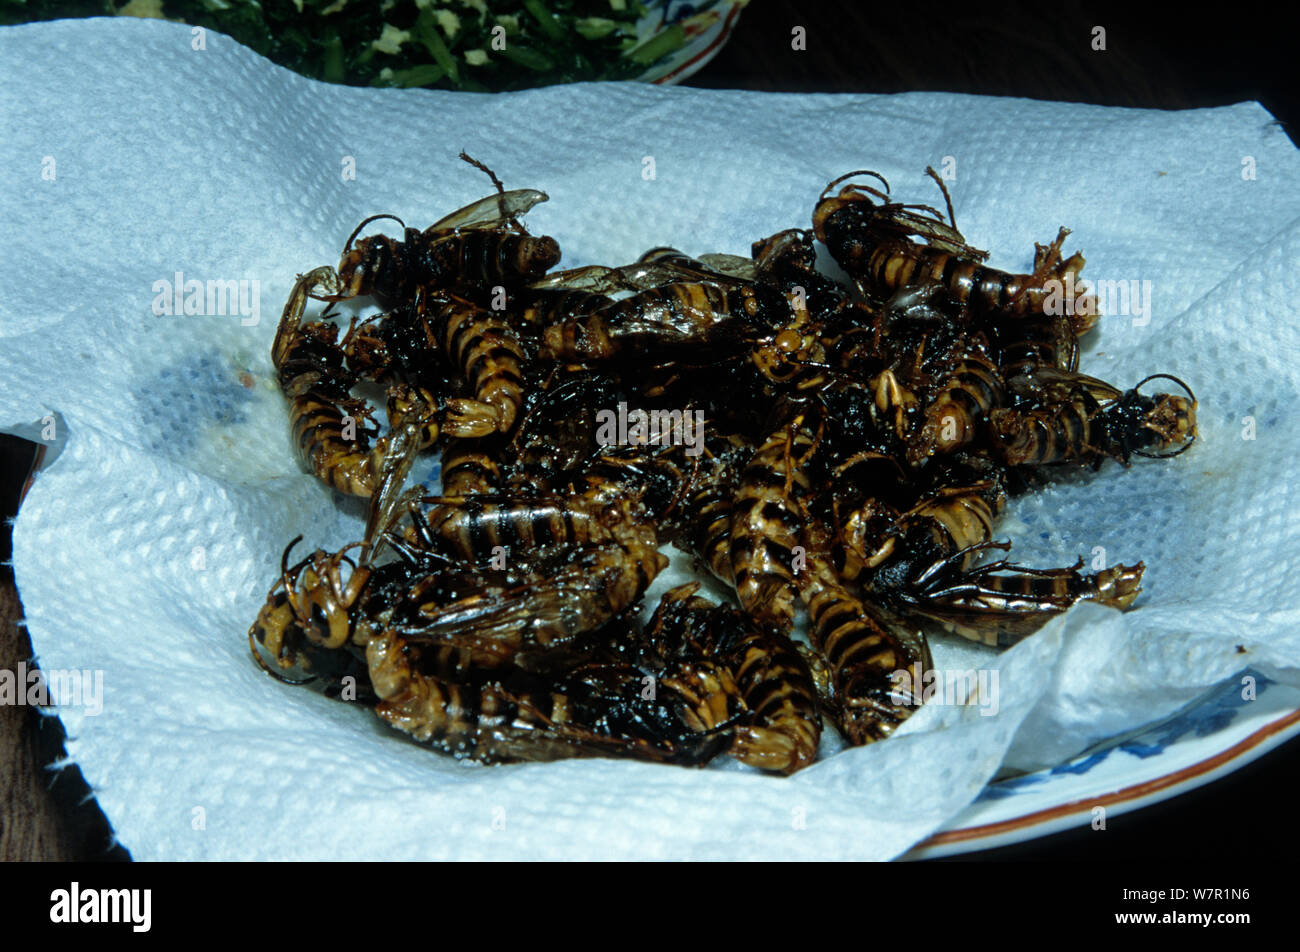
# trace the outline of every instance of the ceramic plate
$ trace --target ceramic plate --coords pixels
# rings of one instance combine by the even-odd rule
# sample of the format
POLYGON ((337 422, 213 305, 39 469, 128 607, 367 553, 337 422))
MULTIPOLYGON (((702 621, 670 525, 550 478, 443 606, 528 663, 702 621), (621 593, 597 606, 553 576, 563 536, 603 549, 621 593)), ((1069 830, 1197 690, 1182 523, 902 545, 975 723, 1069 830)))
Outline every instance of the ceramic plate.
POLYGON ((641 44, 676 24, 682 25, 687 42, 670 56, 638 77, 642 81, 664 84, 675 84, 691 76, 711 60, 727 41, 747 0, 708 0, 693 3, 680 0, 646 0, 647 14, 638 24, 638 37, 641 44))
POLYGON ((1104 807, 1106 819, 1171 798, 1231 773, 1300 733, 1300 692, 1249 671, 1242 676, 1253 678, 1255 700, 1247 700, 1241 679, 1210 692, 1167 720, 1106 744, 1057 767, 990 783, 973 803, 942 830, 906 854, 906 859, 923 859, 998 847, 1093 824, 1096 807, 1104 807))

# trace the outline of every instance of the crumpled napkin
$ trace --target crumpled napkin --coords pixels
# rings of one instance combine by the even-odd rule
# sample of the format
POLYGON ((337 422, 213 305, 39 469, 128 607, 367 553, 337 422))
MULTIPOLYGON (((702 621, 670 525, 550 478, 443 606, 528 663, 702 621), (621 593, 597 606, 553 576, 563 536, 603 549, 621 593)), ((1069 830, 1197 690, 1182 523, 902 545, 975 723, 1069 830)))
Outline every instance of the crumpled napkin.
MULTIPOLYGON (((68 745, 122 842, 137 859, 763 858, 893 858, 961 812, 997 771, 1054 765, 1105 738, 1160 718, 1248 666, 1278 681, 1300 685, 1300 615, 1292 595, 1300 517, 1288 479, 1300 425, 1297 414, 1300 158, 1279 127, 1257 103, 1177 113, 950 95, 782 95, 625 85, 573 85, 499 96, 345 88, 306 81, 211 32, 199 50, 188 26, 125 19, 38 24, 0 30, 0 156, 8 278, 0 304, 0 427, 56 443, 62 452, 39 476, 15 524, 15 569, 36 656, 53 681, 68 745), (304 532, 309 546, 338 547, 360 535, 361 517, 298 467, 268 355, 276 320, 295 273, 336 261, 344 238, 365 215, 389 211, 420 227, 491 190, 486 178, 455 158, 462 148, 494 168, 509 188, 540 187, 551 199, 529 213, 530 229, 559 239, 568 265, 629 262, 651 245, 747 255, 751 240, 807 223, 825 182, 856 167, 881 171, 900 200, 937 203, 927 164, 948 173, 960 227, 999 267, 1028 270, 1034 246, 1067 224, 1089 260, 1084 276, 1115 282, 1081 369, 1126 387, 1157 370, 1187 379, 1200 399, 1201 441, 1179 459, 1107 467, 1017 502, 1001 528, 1018 560, 1036 565, 1147 560, 1145 593, 1129 614, 1084 604, 1003 655, 949 638, 934 639, 938 667, 996 672, 998 690, 970 704, 926 704, 890 741, 836 753, 789 779, 726 764, 701 771, 611 760, 477 767, 429 753, 362 710, 269 680, 249 659, 246 637, 288 538, 304 532), (98 713, 87 685, 65 676, 74 670, 102 676, 98 713)), ((655 591, 683 577, 681 556, 655 591)))

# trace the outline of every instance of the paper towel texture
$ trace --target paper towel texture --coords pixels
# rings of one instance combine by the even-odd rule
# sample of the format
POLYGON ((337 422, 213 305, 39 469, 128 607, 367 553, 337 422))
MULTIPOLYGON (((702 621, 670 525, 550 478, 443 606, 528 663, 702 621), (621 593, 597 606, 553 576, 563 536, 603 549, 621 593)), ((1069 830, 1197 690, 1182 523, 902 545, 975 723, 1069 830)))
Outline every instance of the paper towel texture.
POLYGON ((964 808, 1002 765, 1030 769, 1057 763, 1100 740, 1163 716, 1245 667, 1300 685, 1300 615, 1293 598, 1300 507, 1287 480, 1298 447, 1300 156, 1258 104, 1176 113, 945 95, 774 95, 626 85, 577 85, 495 96, 331 87, 304 80, 211 33, 199 50, 189 28, 160 21, 90 20, 0 30, 0 173, 5 199, 6 293, 0 297, 0 427, 55 427, 64 452, 37 480, 15 524, 15 570, 37 659, 46 670, 103 672, 102 712, 94 715, 64 686, 68 745, 123 843, 137 859, 570 857, 574 858, 890 858, 905 851, 964 808), (492 166, 510 188, 542 188, 551 198, 528 215, 530 230, 558 238, 568 265, 628 262, 653 245, 746 255, 751 241, 787 227, 805 227, 824 183, 853 168, 881 171, 901 201, 935 202, 924 167, 950 165, 958 225, 1000 268, 1028 270, 1035 246, 1066 224, 1089 261, 1084 274, 1138 291, 1125 303, 1114 284, 1081 369, 1126 387, 1152 371, 1178 374, 1197 392, 1202 439, 1184 456, 1082 475, 1015 504, 1001 530, 1028 565, 1146 560, 1145 593, 1129 614, 1085 604, 1004 655, 936 637, 937 665, 999 671, 998 711, 928 704, 889 742, 840 752, 787 780, 728 765, 702 771, 606 760, 475 768, 429 753, 362 710, 272 682, 250 660, 245 638, 291 536, 328 549, 356 539, 361 519, 299 468, 290 446, 285 402, 273 383, 268 347, 294 274, 336 260, 344 239, 363 216, 390 211, 419 228, 489 191, 487 180, 455 158, 461 148, 492 166), (234 299, 208 301, 208 282, 232 282, 234 299), (188 281, 204 286, 187 314, 188 281))

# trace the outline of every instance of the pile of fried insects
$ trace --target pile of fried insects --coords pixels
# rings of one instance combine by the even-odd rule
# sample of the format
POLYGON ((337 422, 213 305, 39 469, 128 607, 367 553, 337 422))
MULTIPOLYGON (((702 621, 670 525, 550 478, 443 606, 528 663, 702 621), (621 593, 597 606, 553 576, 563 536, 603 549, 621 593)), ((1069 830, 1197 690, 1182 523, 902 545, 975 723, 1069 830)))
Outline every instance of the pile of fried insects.
POLYGON ((1181 453, 1195 439, 1195 396, 1176 378, 1159 373, 1126 390, 1078 372, 1079 340, 1097 321, 1096 300, 1077 279, 1085 259, 1060 253, 1068 230, 1036 250, 1032 274, 999 272, 957 230, 948 193, 934 171, 948 210, 894 202, 881 175, 860 170, 829 183, 812 211, 812 229, 789 229, 753 243, 751 258, 653 248, 632 265, 552 271, 562 256, 556 239, 529 234, 519 217, 548 196, 534 189, 506 190, 489 168, 461 155, 491 177, 496 192, 420 230, 358 238, 368 219, 347 240, 340 263, 299 276, 279 324, 271 356, 289 405, 293 438, 307 468, 335 490, 370 500, 364 538, 338 552, 317 551, 293 563, 292 542, 248 640, 260 665, 282 681, 319 683, 334 697, 345 683, 387 723, 453 756, 495 762, 599 755, 698 765, 723 752, 750 766, 789 775, 815 760, 825 716, 856 746, 888 736, 922 700, 896 673, 931 668, 925 628, 1008 647, 1083 598, 1126 609, 1137 596, 1144 565, 1032 569, 1008 561, 993 528, 1008 496, 1042 485, 1049 470, 1181 453), (733 591, 738 607, 701 598, 698 583, 669 590, 645 625, 638 619, 645 589, 667 565, 662 544, 686 552, 733 591), (441 494, 406 485, 417 453, 441 451, 441 494), (382 313, 341 326, 329 320, 334 303, 370 296, 382 313), (815 237, 853 281, 848 288, 815 269, 815 237), (1173 381, 1183 394, 1139 392, 1156 377, 1173 381), (378 426, 364 388, 386 401, 386 428, 378 426), (798 603, 806 608, 808 645, 793 638, 798 603), (331 302, 317 321, 304 320, 308 300, 331 302))

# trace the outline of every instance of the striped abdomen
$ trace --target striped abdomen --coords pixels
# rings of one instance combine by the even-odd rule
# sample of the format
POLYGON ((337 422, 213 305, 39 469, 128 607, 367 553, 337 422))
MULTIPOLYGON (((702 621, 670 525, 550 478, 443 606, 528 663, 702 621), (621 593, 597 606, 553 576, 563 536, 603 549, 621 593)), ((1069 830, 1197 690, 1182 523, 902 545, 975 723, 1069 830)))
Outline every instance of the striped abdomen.
POLYGON ((472 652, 476 664, 493 668, 512 663, 531 667, 545 653, 564 647, 593 632, 635 604, 667 561, 656 553, 645 559, 634 559, 617 541, 566 549, 563 562, 553 558, 535 570, 528 560, 520 571, 508 556, 509 572, 479 568, 472 572, 435 572, 425 575, 410 588, 394 611, 390 625, 408 640, 460 646, 472 652))
POLYGON ((734 574, 731 562, 731 514, 737 476, 732 457, 743 451, 746 444, 742 437, 714 434, 706 443, 708 454, 682 505, 681 521, 684 527, 678 544, 700 558, 718 579, 729 585, 734 585, 734 574))
POLYGON ((731 532, 732 488, 724 483, 714 482, 703 487, 691 495, 685 504, 690 513, 685 540, 691 551, 702 559, 716 577, 727 584, 735 584, 731 561, 731 532))
POLYGON ((588 315, 613 303, 613 299, 605 294, 564 288, 528 289, 522 292, 525 305, 519 313, 524 324, 534 328, 545 328, 588 315))
POLYGON ((747 624, 747 631, 729 645, 722 659, 732 670, 744 701, 753 713, 753 722, 738 730, 731 751, 733 756, 751 766, 790 774, 815 760, 821 733, 821 719, 818 709, 816 688, 807 665, 788 637, 775 631, 757 629, 747 624))
MULTIPOLYGON (((929 531, 936 560, 946 558, 964 550, 987 543, 992 539, 994 518, 1001 508, 1003 496, 987 482, 975 486, 945 489, 915 507, 900 519, 900 526, 904 531, 914 526, 921 527, 929 531)), ((962 560, 963 567, 973 559, 976 553, 970 551, 962 560)))
POLYGON ((1009 381, 1022 376, 1031 376, 1041 368, 1074 372, 1078 365, 1078 341, 1068 323, 1063 316, 1039 316, 1019 320, 998 322, 995 333, 1000 352, 998 362, 1002 379, 1009 381))
POLYGON ((532 236, 503 230, 469 229, 450 234, 443 232, 426 232, 420 237, 423 244, 416 257, 420 263, 421 283, 431 283, 438 287, 482 288, 539 279, 561 259, 558 243, 549 236, 532 236))
POLYGON ((810 616, 810 639, 830 665, 840 727, 849 743, 860 745, 885 737, 911 714, 918 699, 898 689, 898 672, 913 671, 916 664, 927 670, 932 664, 928 646, 922 636, 893 623, 867 603, 853 596, 838 583, 830 566, 819 557, 810 557, 811 578, 801 591, 810 616))
POLYGON ((711 283, 692 282, 669 284, 643 291, 584 315, 570 317, 546 328, 542 356, 570 360, 610 358, 633 341, 662 345, 705 340, 711 332, 737 318, 748 319, 758 314, 758 302, 751 288, 724 289, 711 283))
MULTIPOLYGON (((930 245, 921 244, 896 236, 901 227, 892 221, 887 206, 875 206, 868 200, 848 194, 847 190, 839 196, 823 199, 813 215, 816 232, 841 266, 880 298, 889 298, 902 289, 923 286, 940 286, 947 290, 957 303, 986 311, 1010 306, 1012 296, 1022 288, 1017 276, 985 267, 973 259, 930 245)), ((940 222, 926 222, 927 226, 948 234, 949 230, 940 222)), ((960 238, 959 234, 951 229, 950 238, 960 238)))
POLYGON ((441 493, 446 496, 464 496, 496 492, 501 486, 501 474, 494 450, 494 444, 481 440, 450 439, 445 443, 441 455, 441 493))
POLYGON ((952 453, 978 440, 984 431, 990 412, 1001 406, 1004 399, 1002 380, 996 368, 984 358, 971 355, 958 362, 938 393, 926 410, 926 420, 922 428, 920 441, 909 448, 909 459, 915 462, 935 453, 952 453))
POLYGON ((317 476, 340 492, 370 498, 377 492, 389 497, 384 508, 394 502, 416 453, 433 444, 444 430, 455 435, 482 435, 484 423, 480 410, 487 413, 488 407, 461 400, 448 401, 442 409, 436 408, 436 398, 427 390, 398 384, 390 388, 387 403, 389 431, 369 446, 374 430, 365 426, 364 403, 339 397, 336 389, 317 388, 293 399, 290 406, 291 431, 301 458, 317 476))
POLYGON ((457 757, 492 761, 516 759, 546 760, 577 754, 564 752, 571 746, 557 739, 555 745, 543 741, 551 734, 561 734, 567 721, 565 696, 540 691, 517 697, 498 683, 474 684, 452 679, 422 669, 423 652, 418 648, 412 651, 396 633, 388 630, 370 640, 366 653, 372 684, 380 702, 375 711, 392 726, 457 757))
POLYGON ((432 545, 439 539, 454 556, 473 562, 490 557, 494 548, 499 546, 511 553, 534 553, 544 548, 565 548, 621 540, 633 547, 656 548, 654 529, 634 519, 627 509, 621 513, 598 513, 575 504, 573 500, 557 499, 535 500, 477 496, 459 497, 443 496, 423 514, 425 543, 432 545))
POLYGON ((1077 253, 1065 261, 1059 260, 1059 241, 1055 246, 1054 263, 1033 274, 1016 274, 989 267, 971 259, 941 249, 904 240, 888 240, 876 245, 867 256, 860 273, 883 298, 905 288, 930 285, 941 286, 956 304, 966 306, 978 314, 1001 314, 1019 318, 1043 314, 1047 304, 1060 302, 1060 313, 1069 313, 1076 334, 1083 334, 1095 324, 1095 306, 1084 292, 1073 287, 1073 279, 1084 267, 1084 258, 1077 253), (1067 290, 1076 296, 1067 304, 1063 298, 1067 290), (1064 281, 1067 274, 1071 276, 1069 285, 1064 281))
POLYGON ((291 434, 300 457, 312 472, 337 491, 356 496, 371 498, 378 483, 381 464, 387 453, 387 439, 380 439, 372 449, 369 444, 373 429, 367 429, 366 419, 358 412, 356 416, 344 413, 333 394, 310 391, 293 399, 290 405, 291 434))
POLYGON ((490 406, 496 411, 498 432, 506 432, 513 425, 523 401, 523 380, 522 365, 525 358, 523 348, 514 332, 502 318, 463 299, 454 296, 444 302, 435 297, 424 315, 439 345, 452 363, 467 380, 477 400, 490 406))
POLYGON ((1092 574, 1081 573, 1081 560, 1075 567, 1049 570, 1019 569, 996 574, 974 570, 953 584, 927 594, 913 605, 913 613, 942 625, 949 632, 991 646, 1005 647, 1017 643, 1080 600, 1090 600, 1121 609, 1129 608, 1139 593, 1144 564, 1121 565, 1092 574))
POLYGON ((1100 453, 1101 432, 1094 433, 1094 422, 1098 409, 1096 401, 1077 391, 1069 400, 1038 410, 998 409, 990 414, 994 446, 1008 465, 1043 465, 1074 460, 1088 460, 1100 453))
POLYGON ((730 753, 748 765, 790 774, 813 761, 822 731, 815 686, 807 665, 789 638, 775 631, 757 626, 746 614, 731 607, 719 606, 695 595, 699 583, 691 583, 666 592, 646 630, 647 646, 670 664, 707 658, 730 671, 749 715, 736 723, 730 753))
POLYGON ((574 757, 630 757, 661 762, 696 763, 706 761, 724 745, 736 690, 727 673, 707 664, 676 667, 658 682, 663 688, 653 700, 643 698, 644 673, 633 665, 587 665, 548 685, 525 677, 476 682, 450 678, 437 666, 425 664, 426 648, 412 648, 390 631, 371 640, 366 653, 372 679, 381 702, 376 712, 391 725, 454 756, 490 762, 516 760, 545 761, 574 757))
POLYGON ((1035 289, 1026 291, 1031 276, 1011 274, 940 249, 903 240, 890 240, 878 244, 865 260, 864 274, 880 295, 889 296, 904 288, 935 284, 943 287, 958 304, 968 306, 978 312, 995 311, 1022 314, 1031 309, 1035 301, 1041 306, 1042 292, 1032 298, 1035 289))
POLYGON ((802 520, 794 496, 811 493, 811 483, 804 469, 815 448, 815 437, 809 428, 806 415, 801 413, 787 426, 779 427, 760 447, 742 473, 732 506, 730 552, 735 585, 741 605, 759 622, 787 633, 793 627, 796 592, 793 566, 802 520))

